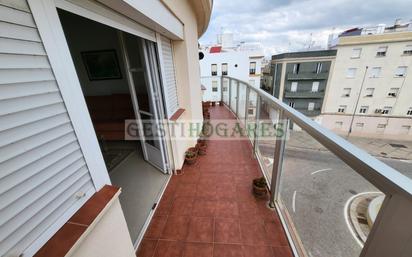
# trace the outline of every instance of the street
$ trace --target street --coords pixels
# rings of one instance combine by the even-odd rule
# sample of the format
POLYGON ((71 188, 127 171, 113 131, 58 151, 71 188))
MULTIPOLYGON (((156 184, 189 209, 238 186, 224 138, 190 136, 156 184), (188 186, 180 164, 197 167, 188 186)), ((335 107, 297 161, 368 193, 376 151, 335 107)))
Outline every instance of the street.
MULTIPOLYGON (((344 214, 345 205, 349 198, 359 193, 366 192, 377 192, 376 188, 330 152, 317 150, 292 147, 286 147, 280 195, 281 201, 286 207, 290 215, 307 252, 310 257, 346 257, 359 256, 361 249, 360 245, 356 242, 348 227, 344 214)), ((407 176, 412 178, 412 162, 404 161, 385 158, 378 158, 407 176)))

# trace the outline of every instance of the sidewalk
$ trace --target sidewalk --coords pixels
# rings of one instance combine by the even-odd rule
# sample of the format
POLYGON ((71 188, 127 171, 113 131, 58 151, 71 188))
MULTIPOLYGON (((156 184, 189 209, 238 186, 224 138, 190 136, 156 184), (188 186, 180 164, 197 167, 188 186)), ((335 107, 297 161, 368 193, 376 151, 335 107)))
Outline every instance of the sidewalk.
MULTIPOLYGON (((347 138, 344 138, 356 146, 374 156, 387 158, 407 160, 412 160, 412 142, 408 141, 402 141, 383 139, 366 138, 358 137, 351 137, 347 138)), ((305 132, 297 131, 291 131, 286 147, 304 148, 308 149, 319 150, 327 151, 328 150, 305 132)))

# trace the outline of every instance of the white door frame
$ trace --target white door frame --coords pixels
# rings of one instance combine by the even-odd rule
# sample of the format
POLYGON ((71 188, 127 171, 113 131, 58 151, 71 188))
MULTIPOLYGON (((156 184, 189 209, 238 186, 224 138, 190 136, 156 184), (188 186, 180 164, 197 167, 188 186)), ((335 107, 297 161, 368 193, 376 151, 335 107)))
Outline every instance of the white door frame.
POLYGON ((92 178, 96 190, 100 190, 105 185, 111 183, 108 173, 88 110, 77 74, 59 17, 57 11, 57 7, 98 22, 146 39, 151 41, 156 42, 156 33, 137 23, 107 8, 102 8, 102 5, 96 4, 89 1, 85 2, 83 6, 76 5, 64 0, 27 0, 30 7, 45 49, 70 118, 92 178), (99 13, 94 13, 95 6, 99 13))

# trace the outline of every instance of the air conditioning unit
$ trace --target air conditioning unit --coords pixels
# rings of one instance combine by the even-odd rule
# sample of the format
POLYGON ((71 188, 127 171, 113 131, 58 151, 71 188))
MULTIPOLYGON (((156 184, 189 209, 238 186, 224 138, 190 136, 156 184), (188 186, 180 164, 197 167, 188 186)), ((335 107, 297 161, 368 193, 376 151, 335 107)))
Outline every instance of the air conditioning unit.
POLYGON ((375 113, 382 113, 382 109, 375 109, 375 113))
POLYGON ((396 93, 388 93, 388 96, 395 97, 396 97, 396 93))

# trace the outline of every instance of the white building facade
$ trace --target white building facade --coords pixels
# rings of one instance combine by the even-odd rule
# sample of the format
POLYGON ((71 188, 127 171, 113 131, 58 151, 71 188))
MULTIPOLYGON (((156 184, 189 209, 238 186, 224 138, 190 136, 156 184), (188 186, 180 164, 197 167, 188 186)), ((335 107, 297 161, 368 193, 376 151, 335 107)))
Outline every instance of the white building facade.
POLYGON ((336 47, 338 51, 330 84, 325 96, 325 100, 321 120, 323 125, 339 133, 359 136, 400 139, 405 140, 412 140, 412 104, 411 100, 412 90, 411 68, 412 64, 412 32, 407 31, 401 32, 394 32, 390 31, 367 35, 363 33, 359 35, 340 37, 336 47))
POLYGON ((206 89, 203 93, 203 101, 216 101, 221 97, 220 86, 220 76, 228 76, 239 79, 252 85, 258 87, 260 86, 261 73, 262 63, 264 55, 260 45, 256 44, 241 43, 235 46, 232 34, 222 34, 218 36, 218 44, 210 46, 201 47, 201 51, 204 55, 204 58, 200 60, 200 63, 202 82, 206 89))

